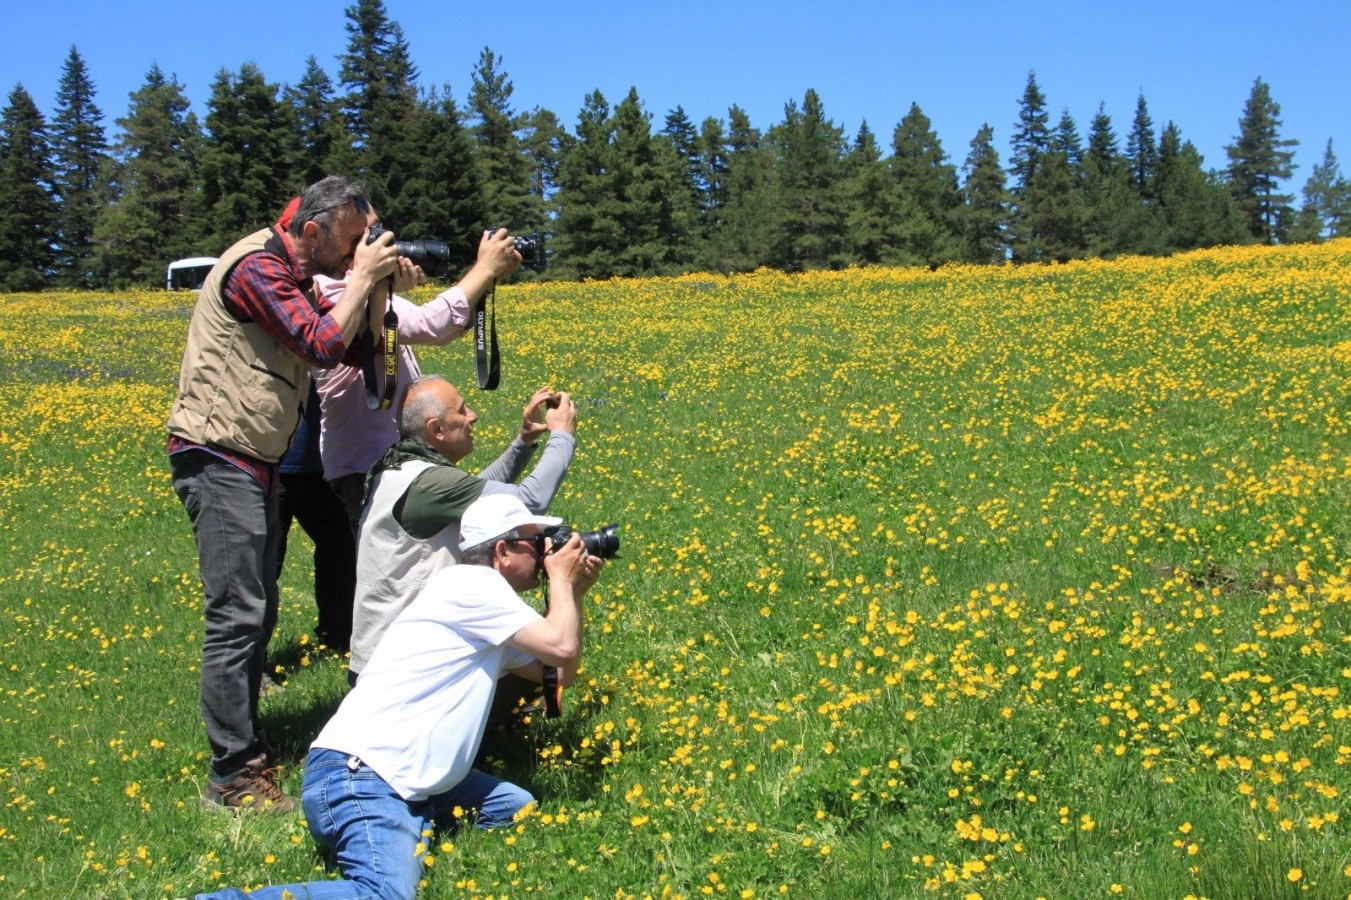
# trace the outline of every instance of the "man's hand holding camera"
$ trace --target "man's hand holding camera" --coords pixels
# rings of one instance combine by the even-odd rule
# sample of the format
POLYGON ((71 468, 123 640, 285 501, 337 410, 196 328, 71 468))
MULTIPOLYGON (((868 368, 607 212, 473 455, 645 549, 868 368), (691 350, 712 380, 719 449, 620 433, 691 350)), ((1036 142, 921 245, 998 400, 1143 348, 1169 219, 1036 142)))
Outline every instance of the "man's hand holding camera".
POLYGON ((575 406, 567 392, 554 393, 550 387, 545 386, 538 389, 531 397, 523 409, 520 436, 521 442, 532 446, 542 435, 555 431, 563 431, 571 435, 576 435, 577 415, 575 406))
POLYGON ((605 560, 588 552, 580 533, 573 532, 565 543, 558 547, 554 547, 552 538, 546 538, 545 555, 543 559, 543 565, 551 586, 551 602, 558 598, 552 593, 555 586, 566 585, 570 590, 574 601, 579 602, 585 594, 597 581, 605 560))
POLYGON ((504 228, 485 230, 480 242, 476 265, 485 267, 497 281, 501 281, 513 274, 522 262, 522 254, 516 249, 515 241, 504 228))
POLYGON ((400 257, 393 233, 386 230, 375 236, 358 242, 353 255, 352 264, 352 273, 348 281, 366 277, 373 284, 382 282, 394 273, 399 264, 400 257))

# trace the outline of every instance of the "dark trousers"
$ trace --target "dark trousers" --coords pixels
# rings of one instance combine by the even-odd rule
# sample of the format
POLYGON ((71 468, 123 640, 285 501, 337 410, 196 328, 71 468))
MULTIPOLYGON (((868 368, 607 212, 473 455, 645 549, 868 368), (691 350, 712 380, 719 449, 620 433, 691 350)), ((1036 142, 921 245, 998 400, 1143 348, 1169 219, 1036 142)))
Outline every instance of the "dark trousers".
POLYGON ((260 751, 256 733, 259 691, 266 663, 267 646, 277 620, 276 554, 278 537, 276 500, 249 473, 203 450, 191 450, 170 456, 174 490, 188 513, 195 536, 204 595, 205 621, 200 692, 202 714, 212 752, 212 768, 218 776, 230 777, 260 751))
POLYGON ((357 473, 340 476, 332 480, 330 484, 337 495, 341 498, 350 522, 352 532, 354 536, 359 535, 359 523, 364 506, 366 474, 357 473))
POLYGON ((279 528, 281 537, 276 570, 279 577, 286 552, 286 537, 293 520, 298 522, 313 543, 314 594, 318 617, 315 633, 329 647, 345 652, 350 646, 356 574, 356 545, 343 502, 319 472, 282 474, 279 502, 279 528))

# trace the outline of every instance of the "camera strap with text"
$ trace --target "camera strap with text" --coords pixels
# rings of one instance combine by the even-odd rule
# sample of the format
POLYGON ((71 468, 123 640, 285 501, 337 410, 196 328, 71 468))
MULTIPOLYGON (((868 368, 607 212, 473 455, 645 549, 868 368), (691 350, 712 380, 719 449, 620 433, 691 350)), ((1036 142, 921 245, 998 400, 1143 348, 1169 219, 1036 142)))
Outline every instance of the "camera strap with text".
POLYGON ((366 403, 370 410, 385 410, 391 408, 397 390, 398 374, 398 318, 393 306, 393 280, 391 277, 387 297, 387 306, 383 319, 384 341, 384 380, 383 393, 377 389, 377 377, 375 361, 376 338, 368 327, 361 333, 362 368, 366 391, 366 403))
POLYGON ((478 300, 475 306, 474 319, 474 336, 477 382, 480 390, 496 390, 500 380, 500 356, 495 324, 495 296, 496 282, 494 278, 486 295, 478 300), (485 308, 485 302, 489 297, 492 301, 490 314, 485 308))

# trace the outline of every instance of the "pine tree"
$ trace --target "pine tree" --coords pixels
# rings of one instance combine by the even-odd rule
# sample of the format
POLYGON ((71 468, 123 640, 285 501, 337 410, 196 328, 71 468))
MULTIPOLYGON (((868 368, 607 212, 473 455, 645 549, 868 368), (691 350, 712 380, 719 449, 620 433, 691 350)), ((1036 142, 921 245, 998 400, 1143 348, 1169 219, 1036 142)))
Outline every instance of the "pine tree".
POLYGON ((598 89, 588 94, 579 114, 575 141, 561 161, 559 169, 559 187, 556 197, 557 229, 554 241, 554 269, 559 274, 583 279, 612 277, 618 273, 613 251, 624 238, 621 212, 613 175, 616 166, 614 140, 615 125, 606 99, 598 89))
POLYGON ((841 129, 825 116, 822 102, 814 89, 807 89, 801 110, 792 100, 785 107, 785 121, 770 130, 769 138, 774 149, 781 215, 778 224, 778 238, 775 242, 775 263, 789 269, 811 269, 839 266, 843 261, 845 215, 841 179, 845 145, 841 129))
POLYGON ((661 131, 686 167, 686 171, 682 175, 682 179, 695 195, 701 195, 705 189, 703 181, 703 162, 699 134, 682 106, 678 105, 675 109, 668 111, 661 131))
POLYGON ((471 83, 469 106, 473 121, 472 130, 476 143, 476 155, 487 208, 496 222, 517 231, 528 231, 542 226, 543 212, 541 202, 531 191, 530 161, 519 138, 525 119, 513 109, 510 101, 515 87, 502 69, 503 59, 485 46, 481 52, 471 83))
POLYGON ((707 191, 705 179, 706 170, 700 135, 681 106, 667 113, 662 131, 655 138, 655 146, 664 182, 670 187, 664 192, 663 239, 669 247, 669 261, 676 269, 689 270, 704 255, 705 229, 704 221, 707 191))
POLYGON ((1135 191, 1147 201, 1152 200, 1154 172, 1157 161, 1157 148, 1153 132, 1153 123, 1148 111, 1144 95, 1140 93, 1138 97, 1136 110, 1126 148, 1126 157, 1130 165, 1131 183, 1135 191))
POLYGON ((540 212, 540 220, 529 224, 535 233, 547 240, 552 233, 553 219, 550 214, 559 186, 559 175, 562 162, 574 140, 562 126, 556 114, 549 110, 537 107, 525 117, 522 133, 522 147, 527 160, 529 190, 540 212))
POLYGON ((407 162, 412 171, 404 189, 411 202, 405 217, 398 222, 398 236, 401 240, 434 239, 447 241, 452 254, 449 277, 452 281, 476 259, 480 236, 485 228, 497 226, 496 212, 488 207, 480 181, 481 170, 475 163, 475 140, 466 127, 448 86, 429 91, 420 100, 411 135, 413 144, 420 149, 419 156, 407 162))
POLYGON ((56 100, 56 110, 51 127, 51 141, 55 170, 55 191, 60 203, 54 266, 58 283, 72 287, 91 288, 95 283, 93 231, 101 203, 99 173, 108 159, 102 112, 94 101, 96 89, 76 48, 72 46, 64 66, 56 100))
POLYGON ((342 55, 339 78, 346 91, 341 103, 352 139, 353 157, 344 174, 354 175, 365 182, 369 196, 376 203, 385 222, 394 227, 411 217, 417 198, 405 195, 405 185, 412 171, 408 161, 421 151, 410 142, 417 110, 417 71, 412 63, 408 44, 399 25, 388 18, 383 0, 360 0, 345 10, 349 38, 346 52, 342 55))
POLYGON ((938 136, 931 128, 931 122, 916 103, 912 104, 906 115, 894 130, 892 145, 893 152, 888 161, 896 198, 893 217, 887 232, 891 248, 885 255, 886 261, 901 264, 935 266, 958 258, 960 254, 957 218, 962 201, 955 167, 949 163, 938 136))
POLYGON ((1083 165, 1083 182, 1087 213, 1085 245, 1089 256, 1112 256, 1124 253, 1160 252, 1163 248, 1155 229, 1149 228, 1147 212, 1140 195, 1133 187, 1130 161, 1121 154, 1110 118, 1101 104, 1091 126, 1088 146, 1083 165))
POLYGON ((1014 261, 1024 261, 1040 258, 1031 221, 1034 215, 1033 200, 1029 193, 1033 178, 1050 149, 1051 136, 1045 98, 1036 81, 1034 72, 1029 72, 1019 109, 1019 122, 1012 138, 1009 171, 1011 180, 1010 191, 1013 200, 1008 232, 1010 245, 1014 261))
POLYGON ((295 132, 289 127, 294 123, 278 99, 279 87, 266 82, 261 71, 252 63, 244 63, 236 76, 222 68, 214 80, 206 118, 207 139, 203 148, 199 175, 211 239, 215 245, 225 247, 272 221, 297 189, 288 169, 295 156, 295 132))
POLYGON ((1009 172, 1012 179, 1011 189, 1015 198, 1021 197, 1042 156, 1049 150, 1051 136, 1048 124, 1049 120, 1046 108, 1046 100, 1037 83, 1034 72, 1029 72, 1027 81, 1019 108, 1019 123, 1011 140, 1011 152, 1009 172))
POLYGON ((1333 142, 1329 138, 1322 161, 1314 167, 1302 190, 1303 204, 1300 214, 1301 234, 1297 239, 1314 240, 1351 234, 1351 183, 1341 174, 1338 161, 1333 149, 1333 142))
POLYGON ((1005 174, 993 144, 993 128, 984 123, 970 143, 970 150, 963 167, 965 179, 963 189, 964 204, 960 221, 966 260, 977 263, 1002 263, 1006 261, 1008 248, 1006 234, 1009 212, 1009 194, 1005 185, 1005 174))
POLYGON ((283 89, 283 101, 289 109, 296 138, 294 146, 296 155, 288 167, 290 190, 295 193, 331 174, 337 173, 342 169, 341 162, 344 158, 350 159, 351 150, 339 102, 335 95, 332 81, 312 55, 307 58, 305 70, 298 84, 283 89))
POLYGON ((1240 133, 1226 149, 1230 163, 1227 173, 1231 191, 1239 207, 1247 218, 1249 230, 1252 236, 1268 244, 1274 243, 1280 238, 1278 222, 1289 216, 1293 196, 1278 192, 1278 183, 1292 176, 1293 148, 1299 143, 1294 139, 1280 139, 1280 107, 1271 97, 1269 87, 1259 76, 1255 81, 1239 122, 1240 133))
POLYGON ((1078 132, 1077 124, 1067 108, 1062 110, 1062 115, 1058 123, 1056 130, 1050 139, 1049 149, 1064 155, 1071 170, 1078 175, 1082 164, 1083 150, 1082 141, 1078 132))
POLYGON ((750 271, 770 263, 774 257, 773 243, 778 229, 778 212, 773 157, 759 129, 753 126, 746 112, 734 104, 729 110, 727 121, 725 199, 722 210, 722 225, 712 239, 711 257, 713 270, 729 272, 750 271))
POLYGON ((728 170, 727 141, 723 121, 715 116, 706 117, 701 126, 699 138, 699 153, 702 164, 700 179, 705 188, 703 217, 705 226, 704 234, 705 240, 711 240, 723 226, 723 213, 727 200, 727 184, 728 170))
POLYGON ((614 110, 615 149, 613 174, 621 235, 612 248, 620 275, 631 276, 666 273, 674 263, 671 246, 667 243, 674 231, 666 198, 677 188, 679 173, 661 165, 651 131, 651 116, 643 110, 636 89, 631 87, 624 100, 614 110))
POLYGON ((176 77, 168 78, 153 64, 142 87, 131 94, 127 117, 116 119, 120 134, 113 146, 113 160, 107 181, 114 187, 113 199, 100 210, 95 229, 101 283, 116 286, 130 284, 162 285, 167 262, 178 258, 222 250, 224 246, 202 244, 203 208, 200 195, 198 169, 203 140, 200 126, 176 77))
POLYGON ((1249 241, 1247 221, 1234 200, 1227 186, 1205 171, 1202 157, 1190 141, 1184 141, 1177 126, 1171 122, 1165 125, 1159 141, 1154 183, 1154 192, 1160 218, 1162 253, 1249 241))
POLYGON ((22 84, 17 84, 8 97, 8 104, 0 113, 0 291, 33 291, 42 288, 52 273, 53 257, 52 236, 55 230, 58 211, 53 189, 54 172, 45 119, 22 84))
POLYGON ((847 254, 849 263, 880 264, 891 248, 888 230, 892 223, 896 188, 884 162, 875 136, 865 121, 861 125, 845 162, 846 221, 848 240, 847 254))
POLYGON ((1087 253, 1086 239, 1088 212, 1077 174, 1064 151, 1052 150, 1042 156, 1026 187, 1023 203, 1025 229, 1021 251, 1022 260, 1063 261, 1084 257, 1087 253))

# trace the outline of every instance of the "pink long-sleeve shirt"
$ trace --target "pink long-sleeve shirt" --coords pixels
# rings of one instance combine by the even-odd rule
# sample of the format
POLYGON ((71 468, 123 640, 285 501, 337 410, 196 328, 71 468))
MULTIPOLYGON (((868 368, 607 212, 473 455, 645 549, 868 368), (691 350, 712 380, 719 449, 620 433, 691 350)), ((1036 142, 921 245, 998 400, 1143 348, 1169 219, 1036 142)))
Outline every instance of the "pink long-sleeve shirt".
MULTIPOLYGON (((365 474, 377 459, 399 439, 395 412, 408 385, 422 374, 411 345, 444 345, 463 334, 470 322, 470 305, 464 292, 458 287, 452 287, 421 307, 395 295, 393 303, 398 319, 398 387, 392 408, 385 410, 372 410, 367 407, 365 386, 360 366, 343 363, 331 369, 314 371, 321 407, 320 453, 325 477, 330 480, 349 474, 365 474)), ((345 281, 316 276, 315 283, 321 296, 335 302, 345 289, 345 281)))

